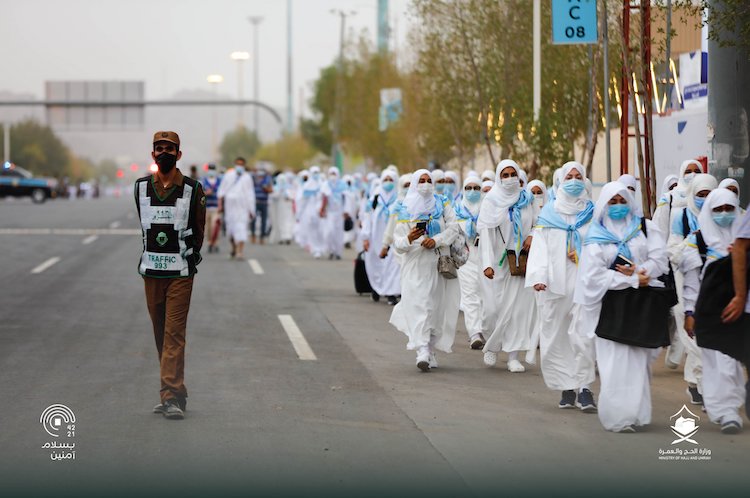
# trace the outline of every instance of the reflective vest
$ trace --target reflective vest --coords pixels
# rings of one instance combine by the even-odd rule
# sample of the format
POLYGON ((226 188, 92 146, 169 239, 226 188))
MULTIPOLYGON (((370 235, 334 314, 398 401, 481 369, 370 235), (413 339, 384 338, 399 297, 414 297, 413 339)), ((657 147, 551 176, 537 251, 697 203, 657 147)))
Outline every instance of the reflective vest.
POLYGON ((196 273, 196 266, 201 260, 200 254, 194 251, 194 235, 193 228, 195 223, 194 208, 197 181, 184 175, 182 187, 176 185, 167 193, 165 198, 160 198, 154 187, 153 176, 137 179, 135 186, 135 196, 142 229, 143 251, 139 265, 139 273, 145 276, 165 278, 186 277, 196 273))

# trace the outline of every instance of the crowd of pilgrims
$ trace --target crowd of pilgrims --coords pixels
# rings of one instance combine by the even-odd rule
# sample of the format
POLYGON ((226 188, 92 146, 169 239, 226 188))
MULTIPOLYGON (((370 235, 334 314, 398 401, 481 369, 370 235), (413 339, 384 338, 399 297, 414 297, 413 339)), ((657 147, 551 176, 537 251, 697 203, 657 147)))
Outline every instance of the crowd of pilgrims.
MULTIPOLYGON (((739 205, 739 184, 730 178, 719 183, 694 160, 684 161, 677 174, 666 177, 653 219, 643 217, 638 182, 629 174, 603 186, 597 200, 583 165, 571 161, 556 169, 551 187, 538 180, 528 182, 525 172, 513 160, 502 160, 494 171, 470 172, 461 182, 456 172, 421 169, 401 176, 393 165, 379 173, 343 175, 334 167, 323 173, 317 166, 296 174, 278 174, 272 199, 275 225, 283 239, 292 239, 316 258, 340 259, 345 245, 361 253, 374 302, 384 297, 393 308, 389 323, 408 337, 407 348, 416 352, 416 367, 425 372, 438 367, 436 352, 450 353, 454 344, 460 310, 463 314, 470 349, 482 350, 485 365, 495 367, 500 352, 507 353, 507 370, 519 374, 538 360, 546 387, 561 394, 559 408, 596 412, 605 430, 630 433, 651 422, 651 366, 663 348, 634 345, 617 339, 615 320, 600 320, 603 300, 609 291, 664 287, 663 278, 673 267, 679 299, 666 325, 671 342, 665 354, 666 367, 677 369, 684 360, 685 400, 701 406, 725 433, 737 433, 743 425, 739 410, 745 401, 745 373, 741 363, 718 351, 698 347, 694 338, 692 315, 705 265, 726 255, 743 213, 739 205), (438 270, 440 257, 449 255, 458 240, 468 256, 453 279, 438 270), (601 382, 597 402, 590 387, 598 374, 601 382)), ((625 310, 637 317, 641 309, 625 310)))

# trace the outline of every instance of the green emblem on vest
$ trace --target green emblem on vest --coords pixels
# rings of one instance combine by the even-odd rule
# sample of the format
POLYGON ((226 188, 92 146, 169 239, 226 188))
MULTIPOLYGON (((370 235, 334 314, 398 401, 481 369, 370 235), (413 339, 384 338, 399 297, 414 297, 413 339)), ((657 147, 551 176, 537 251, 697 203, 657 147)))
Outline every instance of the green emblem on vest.
POLYGON ((167 243, 168 239, 167 235, 163 232, 159 232, 155 240, 160 245, 158 246, 163 246, 167 243))

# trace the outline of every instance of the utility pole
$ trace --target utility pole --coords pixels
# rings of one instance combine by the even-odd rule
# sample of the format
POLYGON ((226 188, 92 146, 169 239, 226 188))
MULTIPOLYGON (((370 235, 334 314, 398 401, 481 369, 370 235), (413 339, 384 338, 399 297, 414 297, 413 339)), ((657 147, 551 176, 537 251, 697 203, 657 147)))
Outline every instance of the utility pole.
POLYGON ((541 0, 534 0, 533 7, 533 105, 534 119, 538 120, 540 115, 541 101, 541 0))
MULTIPOLYGON (((249 59, 250 55, 248 52, 242 51, 236 51, 231 53, 230 58, 237 62, 238 88, 238 100, 243 101, 243 61, 249 59)), ((244 126, 244 106, 240 105, 238 107, 238 127, 244 126)))
POLYGON ((334 9, 330 12, 340 16, 340 34, 339 55, 337 63, 337 83, 335 103, 335 109, 331 157, 334 164, 341 172, 343 168, 343 161, 338 141, 339 140, 341 121, 343 85, 344 55, 345 28, 347 16, 354 15, 354 11, 346 12, 342 10, 334 9))
MULTIPOLYGON (((259 48, 258 27, 264 18, 260 16, 248 16, 248 21, 252 24, 254 41, 253 50, 253 75, 254 79, 253 98, 255 101, 259 101, 259 48)), ((254 131, 259 138, 259 115, 257 107, 254 111, 254 131)))
POLYGON ((4 154, 4 163, 8 163, 10 160, 10 123, 6 121, 3 125, 4 145, 4 150, 3 148, 4 154))
POLYGON ((602 2, 603 10, 603 26, 602 30, 603 36, 603 84, 602 88, 605 114, 605 133, 606 153, 607 175, 607 182, 612 182, 611 165, 611 148, 610 125, 610 110, 609 87, 609 70, 608 51, 609 47, 608 26, 607 1, 602 2))
POLYGON ((671 24, 672 4, 671 0, 667 0, 666 25, 665 69, 666 77, 665 76, 666 88, 666 98, 665 105, 661 112, 666 112, 667 109, 671 109, 671 88, 672 88, 670 80, 673 76, 671 73, 671 66, 670 62, 671 56, 671 24))
POLYGON ((292 81, 293 68, 292 59, 293 55, 292 36, 292 0, 287 0, 287 132, 291 133, 295 130, 293 107, 292 87, 293 79, 292 81))

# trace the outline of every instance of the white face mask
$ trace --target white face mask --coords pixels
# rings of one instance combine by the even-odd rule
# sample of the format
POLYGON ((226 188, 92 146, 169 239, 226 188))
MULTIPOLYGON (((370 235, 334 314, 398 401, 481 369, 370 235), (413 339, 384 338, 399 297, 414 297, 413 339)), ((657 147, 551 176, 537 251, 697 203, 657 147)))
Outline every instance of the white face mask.
POLYGON ((242 174, 245 170, 244 166, 240 165, 235 165, 235 167, 238 173, 242 174))
POLYGON ((544 194, 533 194, 534 196, 534 205, 538 207, 543 207, 544 203, 544 194))
POLYGON ((501 186, 503 190, 510 193, 515 192, 521 189, 520 183, 518 177, 510 177, 501 179, 501 186))
POLYGON ((685 183, 689 185, 692 181, 696 175, 696 173, 692 172, 694 173, 689 173, 685 175, 684 174, 684 179, 685 183))
POLYGON ((430 183, 421 183, 417 185, 417 191, 420 195, 424 197, 428 197, 434 193, 434 188, 432 184, 430 183))

